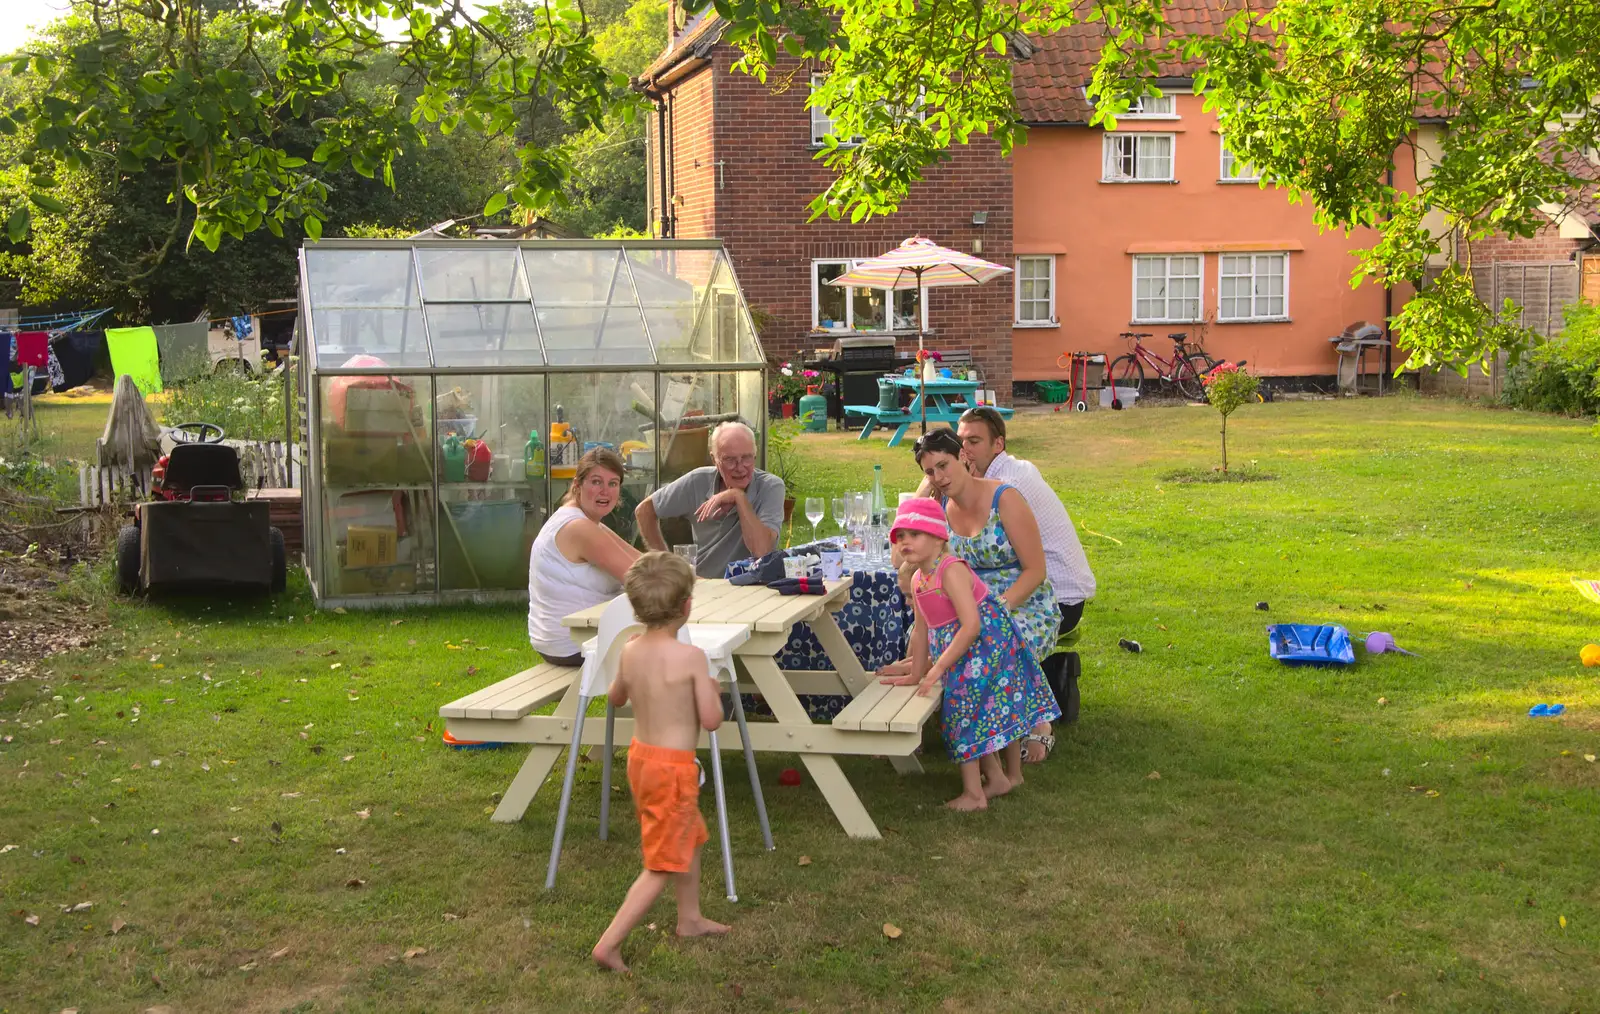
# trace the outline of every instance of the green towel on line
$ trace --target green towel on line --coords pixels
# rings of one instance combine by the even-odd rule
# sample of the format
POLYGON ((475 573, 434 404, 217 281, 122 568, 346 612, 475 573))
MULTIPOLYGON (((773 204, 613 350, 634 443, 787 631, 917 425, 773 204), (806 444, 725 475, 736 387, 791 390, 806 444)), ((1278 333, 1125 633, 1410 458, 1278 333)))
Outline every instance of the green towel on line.
POLYGON ((156 335, 154 329, 148 326, 139 327, 108 329, 105 333, 114 374, 120 376, 125 374, 131 376, 142 395, 161 392, 163 388, 161 378, 156 335))

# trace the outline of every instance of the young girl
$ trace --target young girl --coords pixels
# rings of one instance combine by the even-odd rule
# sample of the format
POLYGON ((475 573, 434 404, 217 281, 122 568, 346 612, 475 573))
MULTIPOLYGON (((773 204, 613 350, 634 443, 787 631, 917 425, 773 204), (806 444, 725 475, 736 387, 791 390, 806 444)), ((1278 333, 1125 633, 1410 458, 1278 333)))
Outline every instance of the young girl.
POLYGON ((1035 725, 1061 715, 1037 661, 1021 640, 1009 612, 964 561, 948 552, 949 531, 943 507, 933 498, 912 498, 901 504, 890 534, 904 561, 916 569, 910 580, 916 619, 910 638, 911 674, 884 677, 883 682, 900 685, 917 684, 921 695, 943 682, 942 721, 947 747, 961 770, 963 792, 946 805, 960 811, 987 809, 987 799, 1006 793, 1014 786, 997 758, 1000 751, 1019 740, 1035 725))

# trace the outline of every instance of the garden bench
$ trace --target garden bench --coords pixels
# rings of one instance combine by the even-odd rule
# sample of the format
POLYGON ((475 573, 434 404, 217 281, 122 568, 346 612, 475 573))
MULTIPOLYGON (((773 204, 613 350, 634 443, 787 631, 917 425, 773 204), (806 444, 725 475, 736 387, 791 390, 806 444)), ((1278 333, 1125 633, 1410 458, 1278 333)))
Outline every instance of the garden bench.
POLYGON ((500 720, 513 721, 523 718, 537 708, 562 698, 581 674, 581 667, 558 666, 544 661, 529 669, 440 707, 439 715, 447 720, 454 719, 500 720))
POLYGON ((916 695, 917 686, 911 685, 902 686, 873 682, 858 694, 832 721, 834 728, 867 732, 904 732, 919 733, 926 722, 940 708, 942 693, 937 691, 924 695, 916 695))

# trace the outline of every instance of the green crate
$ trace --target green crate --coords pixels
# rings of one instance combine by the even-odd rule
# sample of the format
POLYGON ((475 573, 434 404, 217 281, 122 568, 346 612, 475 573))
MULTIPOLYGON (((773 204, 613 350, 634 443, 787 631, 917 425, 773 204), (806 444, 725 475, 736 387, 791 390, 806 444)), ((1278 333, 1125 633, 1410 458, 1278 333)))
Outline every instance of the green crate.
POLYGON ((1057 381, 1047 380, 1035 382, 1035 388, 1038 400, 1043 403, 1050 404, 1066 403, 1071 390, 1070 384, 1057 381))

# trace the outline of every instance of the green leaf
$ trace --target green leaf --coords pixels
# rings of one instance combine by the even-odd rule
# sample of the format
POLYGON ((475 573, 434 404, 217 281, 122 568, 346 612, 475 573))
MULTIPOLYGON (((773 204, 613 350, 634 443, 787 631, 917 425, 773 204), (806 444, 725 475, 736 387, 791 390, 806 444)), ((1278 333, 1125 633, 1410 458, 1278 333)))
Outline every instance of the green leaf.
POLYGON ((29 197, 32 203, 41 210, 54 214, 64 214, 68 211, 68 207, 58 199, 48 194, 42 193, 30 193, 29 197))
POLYGON ((509 199, 507 192, 502 191, 494 194, 489 198, 484 207, 483 213, 484 217, 489 217, 495 215, 505 208, 509 199))
POLYGON ((13 244, 20 243, 28 236, 31 224, 31 213, 25 205, 16 209, 8 218, 6 227, 8 237, 13 244))
POLYGON ((323 224, 321 219, 314 215, 308 215, 303 218, 302 225, 307 236, 314 241, 320 240, 322 233, 322 228, 323 224))

